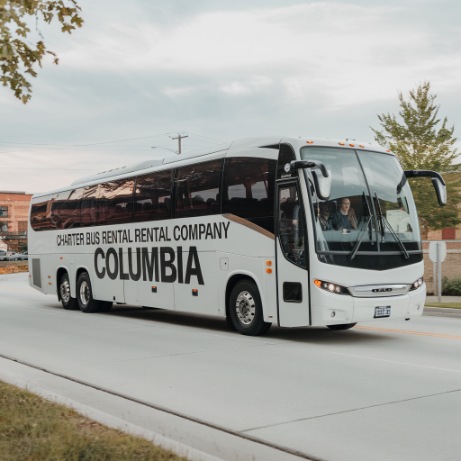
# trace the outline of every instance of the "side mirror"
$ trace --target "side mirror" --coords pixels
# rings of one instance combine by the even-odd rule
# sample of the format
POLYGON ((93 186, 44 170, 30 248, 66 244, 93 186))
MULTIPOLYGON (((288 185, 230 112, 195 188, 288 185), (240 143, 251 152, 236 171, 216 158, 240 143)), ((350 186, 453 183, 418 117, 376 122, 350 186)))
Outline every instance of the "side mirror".
POLYGON ((301 160, 296 160, 289 163, 290 171, 294 171, 298 169, 310 169, 311 171, 317 196, 323 200, 328 200, 330 196, 331 192, 331 186, 332 182, 331 177, 328 172, 325 165, 321 161, 301 160))
POLYGON ((442 178, 433 177, 431 180, 435 189, 438 201, 440 206, 442 206, 446 205, 447 201, 447 191, 446 186, 442 178))
POLYGON ((430 177, 436 193, 439 205, 442 206, 446 205, 447 199, 447 194, 446 185, 442 177, 439 173, 429 170, 405 170, 404 173, 406 178, 413 177, 430 177))

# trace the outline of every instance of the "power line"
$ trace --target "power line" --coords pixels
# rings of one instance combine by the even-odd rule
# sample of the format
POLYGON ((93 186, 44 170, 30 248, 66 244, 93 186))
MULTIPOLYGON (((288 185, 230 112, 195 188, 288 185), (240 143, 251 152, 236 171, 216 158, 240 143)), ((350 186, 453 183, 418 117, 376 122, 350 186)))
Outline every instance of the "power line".
POLYGON ((169 137, 173 140, 178 140, 178 154, 181 154, 181 140, 185 138, 188 138, 188 135, 182 135, 178 133, 177 137, 169 137))
POLYGON ((36 146, 47 147, 88 147, 106 144, 122 142, 130 141, 134 141, 154 138, 156 137, 168 135, 168 133, 162 133, 154 135, 143 137, 129 138, 121 139, 117 140, 105 141, 95 143, 79 144, 64 144, 42 143, 38 143, 16 142, 2 141, 3 144, 16 145, 36 146))
MULTIPOLYGON (((147 140, 163 136, 168 136, 170 139, 178 141, 178 147, 177 151, 180 155, 182 151, 182 139, 190 137, 187 135, 178 133, 177 136, 173 136, 171 132, 169 133, 161 133, 149 136, 129 138, 120 139, 96 142, 94 143, 72 144, 40 143, 26 142, 4 141, 0 141, 0 153, 7 153, 16 152, 11 150, 12 146, 25 147, 42 147, 58 149, 73 148, 77 148, 96 147, 96 146, 119 149, 128 148, 140 148, 143 146, 109 146, 112 144, 133 141, 147 140), (2 150, 6 148, 11 149, 7 151, 2 150)), ((212 144, 220 143, 223 142, 199 134, 193 133, 193 137, 201 138, 212 144)))

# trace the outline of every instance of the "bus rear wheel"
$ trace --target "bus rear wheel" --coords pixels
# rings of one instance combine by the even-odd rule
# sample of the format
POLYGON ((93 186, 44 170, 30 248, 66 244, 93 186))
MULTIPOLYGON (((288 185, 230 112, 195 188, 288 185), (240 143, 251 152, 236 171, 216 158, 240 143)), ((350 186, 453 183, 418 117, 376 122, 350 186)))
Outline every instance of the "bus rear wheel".
POLYGON ((235 330, 244 335, 249 335, 253 336, 265 334, 269 330, 271 323, 264 322, 261 299, 257 287, 253 282, 246 280, 242 280, 235 285, 231 292, 229 300, 229 314, 230 320, 235 330))
POLYGON ((71 295, 69 277, 66 271, 62 276, 59 283, 59 298, 61 302, 64 309, 69 310, 73 310, 78 309, 78 303, 76 298, 72 298, 71 295))
POLYGON ((348 324, 343 324, 327 325, 328 328, 332 330, 345 330, 353 328, 356 324, 357 323, 350 323, 348 324))
POLYGON ((91 313, 98 312, 101 307, 101 302, 94 299, 93 297, 91 283, 90 278, 87 272, 82 272, 79 276, 77 280, 77 296, 78 306, 82 312, 87 313, 91 313))

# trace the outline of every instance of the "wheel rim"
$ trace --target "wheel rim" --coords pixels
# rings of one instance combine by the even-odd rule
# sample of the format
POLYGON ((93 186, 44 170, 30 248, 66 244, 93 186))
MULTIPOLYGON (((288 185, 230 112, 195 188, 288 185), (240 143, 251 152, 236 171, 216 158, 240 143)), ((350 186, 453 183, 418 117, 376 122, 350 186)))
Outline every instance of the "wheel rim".
POLYGON ((69 303, 70 299, 70 284, 68 280, 66 279, 64 280, 63 280, 60 286, 60 294, 61 298, 64 303, 69 303))
POLYGON ((253 321, 255 317, 256 311, 256 303, 252 295, 247 291, 242 291, 238 296, 236 300, 235 309, 238 319, 242 324, 246 325, 250 325, 253 321))
POLYGON ((85 306, 89 303, 90 297, 90 291, 89 284, 85 281, 83 281, 80 286, 80 299, 83 306, 85 306))

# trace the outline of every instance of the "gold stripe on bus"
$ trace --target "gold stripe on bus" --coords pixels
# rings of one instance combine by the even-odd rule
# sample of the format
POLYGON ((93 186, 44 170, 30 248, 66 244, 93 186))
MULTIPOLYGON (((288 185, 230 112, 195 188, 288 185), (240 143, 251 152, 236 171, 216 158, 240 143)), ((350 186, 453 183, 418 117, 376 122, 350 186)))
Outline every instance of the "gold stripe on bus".
POLYGON ((272 239, 275 239, 275 234, 251 222, 246 219, 242 218, 230 213, 226 213, 228 214, 223 214, 223 217, 231 221, 244 226, 265 236, 272 239))

